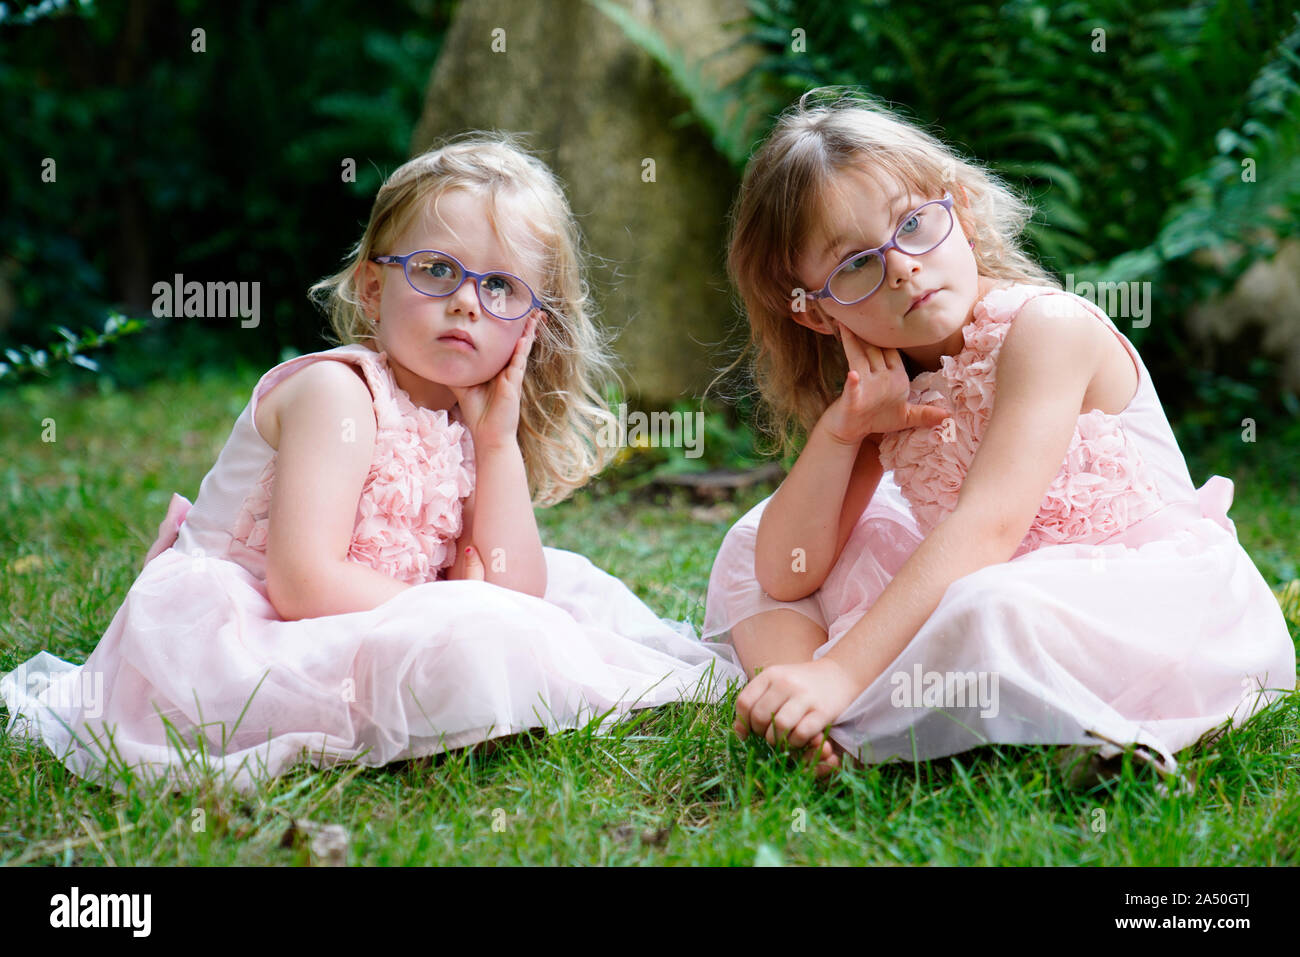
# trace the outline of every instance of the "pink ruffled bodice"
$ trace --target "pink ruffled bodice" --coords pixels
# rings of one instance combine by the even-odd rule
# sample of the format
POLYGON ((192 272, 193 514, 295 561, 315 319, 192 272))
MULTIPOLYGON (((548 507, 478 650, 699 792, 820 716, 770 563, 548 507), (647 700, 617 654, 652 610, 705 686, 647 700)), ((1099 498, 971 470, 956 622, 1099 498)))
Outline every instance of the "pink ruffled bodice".
MULTIPOLYGON (((456 543, 462 531, 462 504, 474 487, 475 473, 471 434, 453 411, 430 410, 414 405, 394 379, 385 353, 373 353, 363 347, 350 347, 346 357, 361 367, 374 397, 377 428, 372 461, 362 489, 348 558, 412 585, 437 580, 440 572, 454 564, 456 543)), ((268 516, 277 458, 273 453, 240 507, 232 531, 234 543, 264 557, 267 545, 268 516)))
MULTIPOLYGON (((885 434, 880 443, 880 460, 910 505, 922 535, 927 535, 955 508, 960 489, 991 416, 996 389, 996 367, 999 350, 1022 304, 1048 287, 1015 285, 991 291, 975 305, 973 319, 962 330, 965 346, 956 356, 942 356, 940 370, 918 374, 911 384, 909 402, 948 408, 952 416, 937 426, 885 434)), ((1125 430, 1122 416, 1094 410, 1080 416, 1064 460, 1046 493, 1036 517, 1013 557, 1051 544, 1100 542, 1153 514, 1166 504, 1136 442, 1125 430)))

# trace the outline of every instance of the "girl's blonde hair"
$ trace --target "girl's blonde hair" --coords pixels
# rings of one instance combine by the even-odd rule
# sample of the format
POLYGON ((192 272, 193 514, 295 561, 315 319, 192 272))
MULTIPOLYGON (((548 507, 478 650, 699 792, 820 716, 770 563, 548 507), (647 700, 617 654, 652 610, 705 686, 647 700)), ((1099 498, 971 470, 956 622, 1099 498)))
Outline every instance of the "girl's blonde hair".
POLYGON ((341 271, 311 286, 310 297, 324 310, 339 344, 374 342, 377 330, 359 301, 355 280, 358 269, 374 255, 400 252, 390 247, 417 218, 427 213, 445 191, 462 189, 485 195, 490 223, 513 260, 544 278, 535 292, 550 313, 539 323, 523 380, 518 437, 534 505, 553 505, 565 499, 603 469, 621 444, 618 419, 608 410, 604 396, 618 383, 608 340, 593 322, 594 308, 585 276, 586 260, 580 233, 557 177, 510 133, 470 132, 451 138, 403 164, 389 176, 377 194, 366 230, 341 271))
POLYGON ((752 374, 766 415, 759 427, 779 443, 781 455, 790 456, 841 390, 849 367, 838 337, 820 334, 793 321, 796 290, 802 286, 795 264, 814 235, 832 177, 851 167, 889 176, 919 195, 934 196, 950 190, 954 197, 953 211, 974 242, 977 267, 981 276, 1061 287, 1059 282, 1021 251, 1019 236, 1034 210, 992 173, 963 158, 932 135, 902 119, 864 93, 824 87, 806 94, 780 115, 772 132, 750 159, 732 212, 728 267, 748 317, 750 338, 743 352, 723 374, 753 352, 752 374), (962 207, 963 189, 971 207, 962 207), (808 103, 830 95, 829 101, 808 103))

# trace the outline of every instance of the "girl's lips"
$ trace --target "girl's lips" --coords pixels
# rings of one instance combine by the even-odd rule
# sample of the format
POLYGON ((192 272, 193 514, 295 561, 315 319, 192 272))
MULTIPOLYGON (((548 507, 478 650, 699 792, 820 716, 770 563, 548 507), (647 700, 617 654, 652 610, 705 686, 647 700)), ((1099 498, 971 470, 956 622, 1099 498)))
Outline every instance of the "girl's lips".
POLYGON ((913 311, 930 301, 931 301, 934 295, 941 290, 933 290, 921 299, 913 306, 909 308, 908 312, 913 311))
POLYGON ((457 347, 469 351, 475 351, 475 347, 470 343, 462 339, 452 336, 442 336, 437 341, 444 343, 452 347, 457 347))

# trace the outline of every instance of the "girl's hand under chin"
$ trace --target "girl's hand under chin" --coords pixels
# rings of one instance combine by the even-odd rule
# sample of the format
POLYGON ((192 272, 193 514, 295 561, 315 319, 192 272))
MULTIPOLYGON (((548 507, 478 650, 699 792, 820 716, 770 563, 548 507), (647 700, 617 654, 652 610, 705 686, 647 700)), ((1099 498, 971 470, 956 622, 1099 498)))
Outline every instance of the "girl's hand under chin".
POLYGON ((515 441, 518 425, 523 377, 539 319, 536 309, 524 320, 527 324, 524 333, 517 341, 510 360, 493 379, 480 385, 464 387, 450 386, 477 448, 484 448, 505 445, 515 441))
POLYGON ((916 427, 931 427, 939 425, 951 414, 939 406, 909 404, 908 399, 910 384, 898 349, 882 350, 863 341, 843 323, 834 320, 850 367, 842 393, 823 413, 831 436, 844 444, 857 444, 869 435, 893 432, 916 427))

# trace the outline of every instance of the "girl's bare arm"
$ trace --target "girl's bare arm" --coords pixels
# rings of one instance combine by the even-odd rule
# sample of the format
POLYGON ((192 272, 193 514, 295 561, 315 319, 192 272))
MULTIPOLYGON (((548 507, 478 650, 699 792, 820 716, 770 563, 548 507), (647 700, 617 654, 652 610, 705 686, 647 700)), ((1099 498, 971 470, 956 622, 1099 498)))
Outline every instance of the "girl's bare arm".
POLYGON ((795 601, 820 589, 882 477, 878 444, 883 433, 939 423, 949 415, 943 407, 910 404, 907 370, 897 349, 882 350, 858 338, 847 326, 835 324, 849 367, 842 392, 820 417, 799 460, 764 512, 756 542, 756 578, 769 596, 781 601, 795 601))
POLYGON ((289 390, 281 399, 276 467, 270 508, 267 550, 267 585, 269 600, 283 619, 292 620, 368 610, 378 606, 411 586, 365 565, 347 559, 361 493, 373 453, 376 429, 372 397, 367 386, 346 363, 320 360, 291 376, 275 388, 289 390))
POLYGON ((883 473, 879 460, 878 435, 869 436, 856 445, 846 445, 831 437, 819 421, 793 468, 763 512, 755 542, 755 574, 760 585, 769 596, 779 601, 795 601, 820 589, 840 555, 862 511, 867 507, 883 473))
POLYGON ((499 446, 475 446, 476 487, 463 506, 463 529, 457 548, 456 562, 448 577, 456 580, 465 576, 465 546, 473 544, 482 563, 485 581, 541 598, 545 596, 547 585, 547 567, 527 485, 527 477, 521 451, 516 441, 512 440, 499 446))
POLYGON ((1049 486, 1064 464, 1086 390, 1102 358, 1107 332, 1080 306, 1077 314, 1054 311, 1041 298, 1026 303, 1016 318, 997 359, 997 395, 991 417, 966 476, 953 512, 923 540, 874 604, 826 656, 848 669, 863 688, 881 674, 935 611, 949 585, 991 564, 1009 561, 1030 528, 1049 486))

